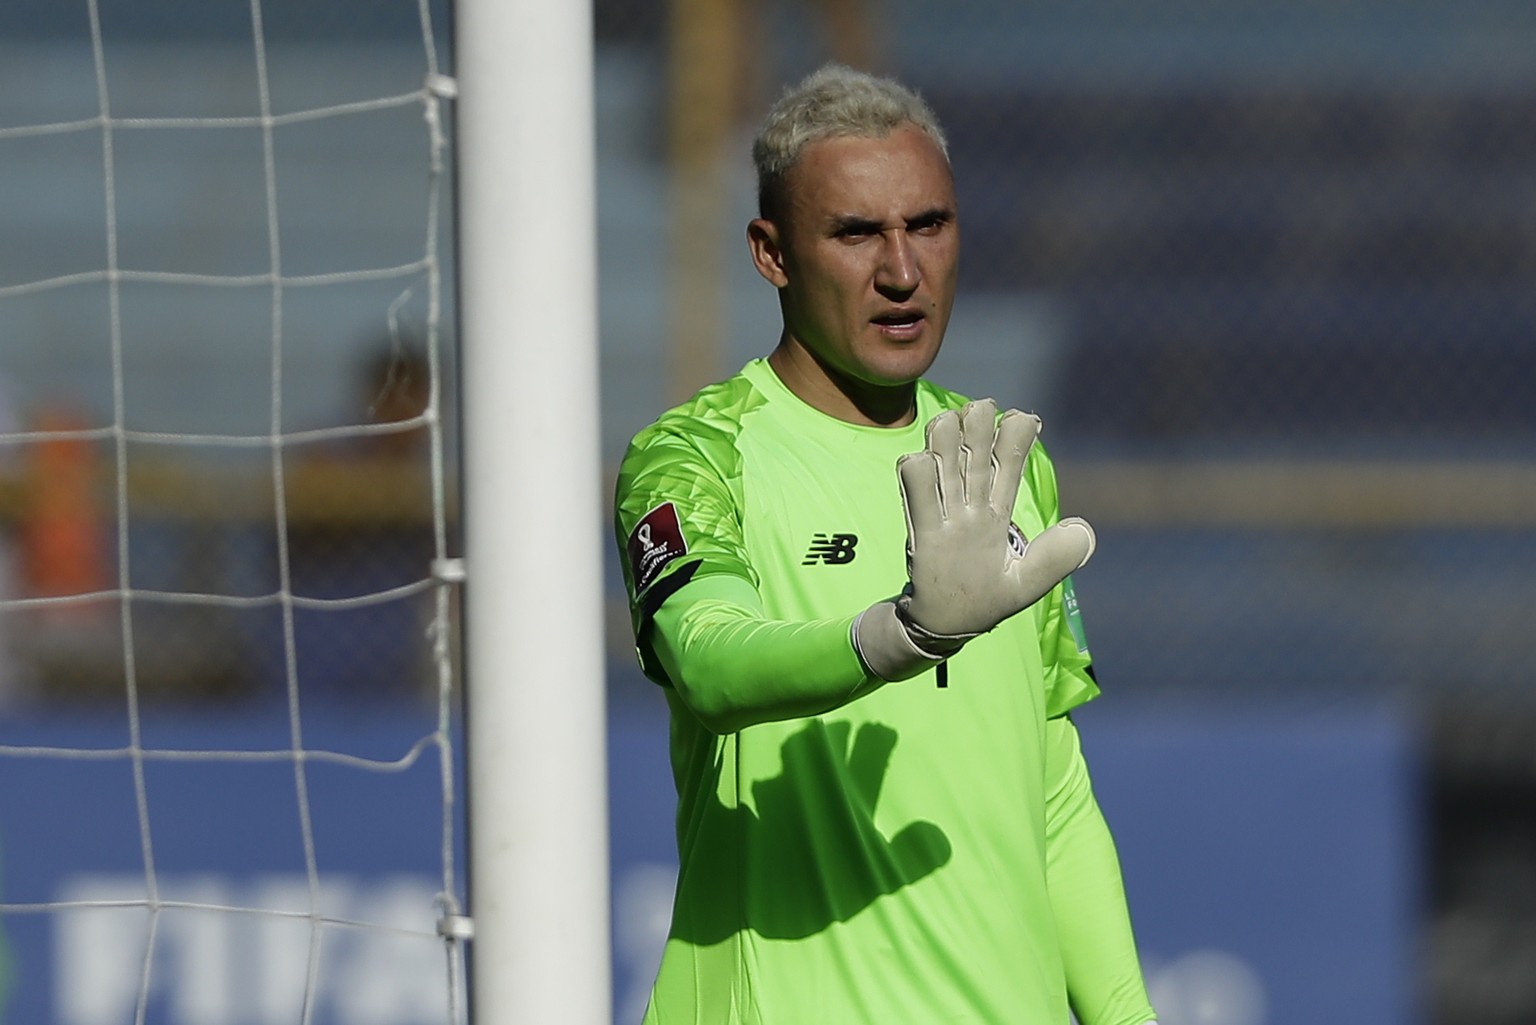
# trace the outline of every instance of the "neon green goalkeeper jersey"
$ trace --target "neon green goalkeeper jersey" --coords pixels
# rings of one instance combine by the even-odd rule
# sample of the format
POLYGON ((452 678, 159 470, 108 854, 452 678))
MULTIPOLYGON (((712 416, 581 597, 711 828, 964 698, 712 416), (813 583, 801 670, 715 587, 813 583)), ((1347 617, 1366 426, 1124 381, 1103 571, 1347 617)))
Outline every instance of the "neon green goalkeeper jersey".
MULTIPOLYGON (((757 593, 765 621, 845 623, 871 603, 898 593, 905 582, 906 527, 894 468, 899 455, 923 448, 926 421, 966 400, 924 382, 918 385, 916 422, 902 429, 859 427, 825 416, 789 392, 764 360, 673 409, 634 438, 620 471, 616 519, 643 669, 666 688, 672 709, 671 758, 678 791, 679 878, 673 922, 645 1021, 654 1025, 1004 1025, 1065 1025, 1069 1017, 1062 953, 1047 886, 1045 745, 1046 721, 1097 695, 1068 580, 1036 605, 970 643, 941 669, 877 689, 822 715, 758 723, 722 735, 707 729, 676 694, 657 655, 654 614, 672 596, 757 593)), ((1058 518, 1054 473, 1046 453, 1034 446, 1013 520, 1029 537, 1058 518)), ((857 679, 863 672, 844 628, 842 642, 815 656, 857 679)), ((1151 1018, 1142 995, 1129 1022, 1151 1018)))

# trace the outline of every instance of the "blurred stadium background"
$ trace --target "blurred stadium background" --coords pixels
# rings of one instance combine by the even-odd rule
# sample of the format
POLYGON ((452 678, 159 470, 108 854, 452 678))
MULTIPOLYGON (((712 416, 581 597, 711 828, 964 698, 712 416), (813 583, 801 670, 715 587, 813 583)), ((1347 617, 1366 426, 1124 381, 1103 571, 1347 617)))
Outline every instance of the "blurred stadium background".
MULTIPOLYGON (((943 5, 910 0, 597 0, 597 107, 604 456, 612 464, 630 434, 672 401, 772 346, 776 306, 746 261, 741 228, 751 215, 750 128, 781 85, 833 57, 894 74, 924 91, 949 129, 965 234, 961 300, 936 379, 1042 413, 1069 510, 1096 522, 1102 548, 1078 582, 1106 700, 1082 716, 1110 815, 1126 823, 1127 874, 1168 1023, 1381 1020, 1520 1025, 1536 1019, 1536 386, 1536 8, 1524 0, 1165 0, 979 0, 943 5), (1309 903, 1307 889, 1383 894, 1356 922, 1309 903), (1339 939, 1371 946, 1342 952, 1337 975, 1311 975, 1306 954, 1339 939), (1364 975, 1378 985, 1377 1006, 1354 1011, 1364 975), (1155 795, 1134 786, 1150 765, 1167 785, 1155 795), (1252 903, 1212 909, 1246 890, 1252 903)), ((426 169, 419 108, 408 107, 284 131, 278 157, 285 266, 295 275, 406 262, 420 254, 426 169)), ((270 345, 265 298, 148 284, 124 292, 126 409, 140 430, 259 434, 268 430, 270 345)), ((317 447, 289 469, 295 592, 320 596, 379 590, 418 577, 432 550, 424 434, 410 431, 383 445, 317 447)), ((118 208, 124 265, 256 274, 267 259, 259 140, 232 132, 119 134, 118 208)), ((133 462, 135 586, 239 594, 270 591, 273 495, 248 455, 182 458, 157 450, 133 462)), ((369 281, 291 292, 284 399, 288 429, 406 418, 420 411, 422 292, 406 298, 393 335, 383 315, 405 284, 369 281)), ((0 445, 0 596, 24 598, 111 585, 111 446, 31 441, 0 445)), ((232 0, 103 0, 102 15, 116 116, 207 116, 253 110, 248 5, 232 0)), ((609 575, 614 762, 657 790, 615 805, 616 958, 627 1012, 665 910, 669 825, 657 697, 631 665, 617 565, 609 575)), ((0 433, 110 422, 104 284, 0 296, 0 433)), ((105 247, 99 134, 0 135, 0 288, 101 267, 105 247)), ((152 606, 139 619, 141 688, 163 714, 259 719, 281 704, 282 664, 271 612, 152 606)), ((297 110, 419 89, 423 72, 415 5, 267 3, 276 107, 297 110)), ((34 727, 120 708, 122 643, 115 616, 55 618, 15 606, 0 613, 0 719, 34 727)), ((354 712, 429 707, 433 687, 420 597, 298 622, 307 700, 354 712)), ((98 108, 84 4, 13 0, 0 13, 0 127, 91 119, 98 108)), ((0 819, 8 869, 26 859, 26 828, 0 819)))

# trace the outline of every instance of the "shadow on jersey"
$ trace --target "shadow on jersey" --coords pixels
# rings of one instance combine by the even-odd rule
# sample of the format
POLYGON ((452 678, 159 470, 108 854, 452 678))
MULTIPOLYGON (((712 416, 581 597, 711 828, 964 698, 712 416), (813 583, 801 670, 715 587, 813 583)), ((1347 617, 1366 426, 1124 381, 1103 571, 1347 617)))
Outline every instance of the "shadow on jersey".
POLYGON ((714 795, 684 829, 697 827, 700 815, 719 818, 708 826, 715 836, 737 836, 742 858, 691 858, 692 872, 713 877, 682 889, 692 906, 678 906, 672 936, 699 945, 711 945, 745 929, 770 938, 793 939, 813 935, 866 909, 880 898, 924 878, 949 862, 953 850, 945 833, 930 821, 912 821, 887 839, 875 825, 874 815, 898 733, 879 723, 864 723, 850 742, 850 723, 813 720, 790 736, 782 746, 783 774, 751 783, 751 806, 727 807, 714 795))

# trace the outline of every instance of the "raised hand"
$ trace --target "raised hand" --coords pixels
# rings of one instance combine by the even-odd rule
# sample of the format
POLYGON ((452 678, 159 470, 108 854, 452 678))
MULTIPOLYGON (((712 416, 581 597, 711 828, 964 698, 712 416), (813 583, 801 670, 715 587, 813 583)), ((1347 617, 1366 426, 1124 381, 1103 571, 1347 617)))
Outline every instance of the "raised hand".
POLYGON ((856 620, 853 637, 862 657, 874 673, 889 681, 913 676, 956 652, 964 643, 1035 603, 1091 557, 1096 541, 1091 527, 1081 518, 1067 518, 1032 539, 1026 539, 1010 519, 1029 451, 1039 434, 1040 420, 1032 414, 1011 410, 999 418, 992 400, 980 400, 938 416, 928 425, 925 450, 901 458, 898 473, 908 528, 908 587, 893 602, 877 604, 856 620), (900 626, 901 636, 891 634, 891 619, 900 626))

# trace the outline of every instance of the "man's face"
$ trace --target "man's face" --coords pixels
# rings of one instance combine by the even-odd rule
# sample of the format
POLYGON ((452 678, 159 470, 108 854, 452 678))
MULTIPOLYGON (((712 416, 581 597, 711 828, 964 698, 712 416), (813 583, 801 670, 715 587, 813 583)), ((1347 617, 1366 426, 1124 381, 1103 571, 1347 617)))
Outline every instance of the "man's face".
POLYGON ((773 221, 755 220, 748 230, 755 261, 761 274, 779 288, 788 345, 813 356, 816 366, 844 390, 909 384, 925 373, 937 355, 951 311, 957 275, 959 235, 952 173, 939 147, 918 128, 907 124, 883 138, 833 137, 808 144, 784 181, 782 210, 773 221))

